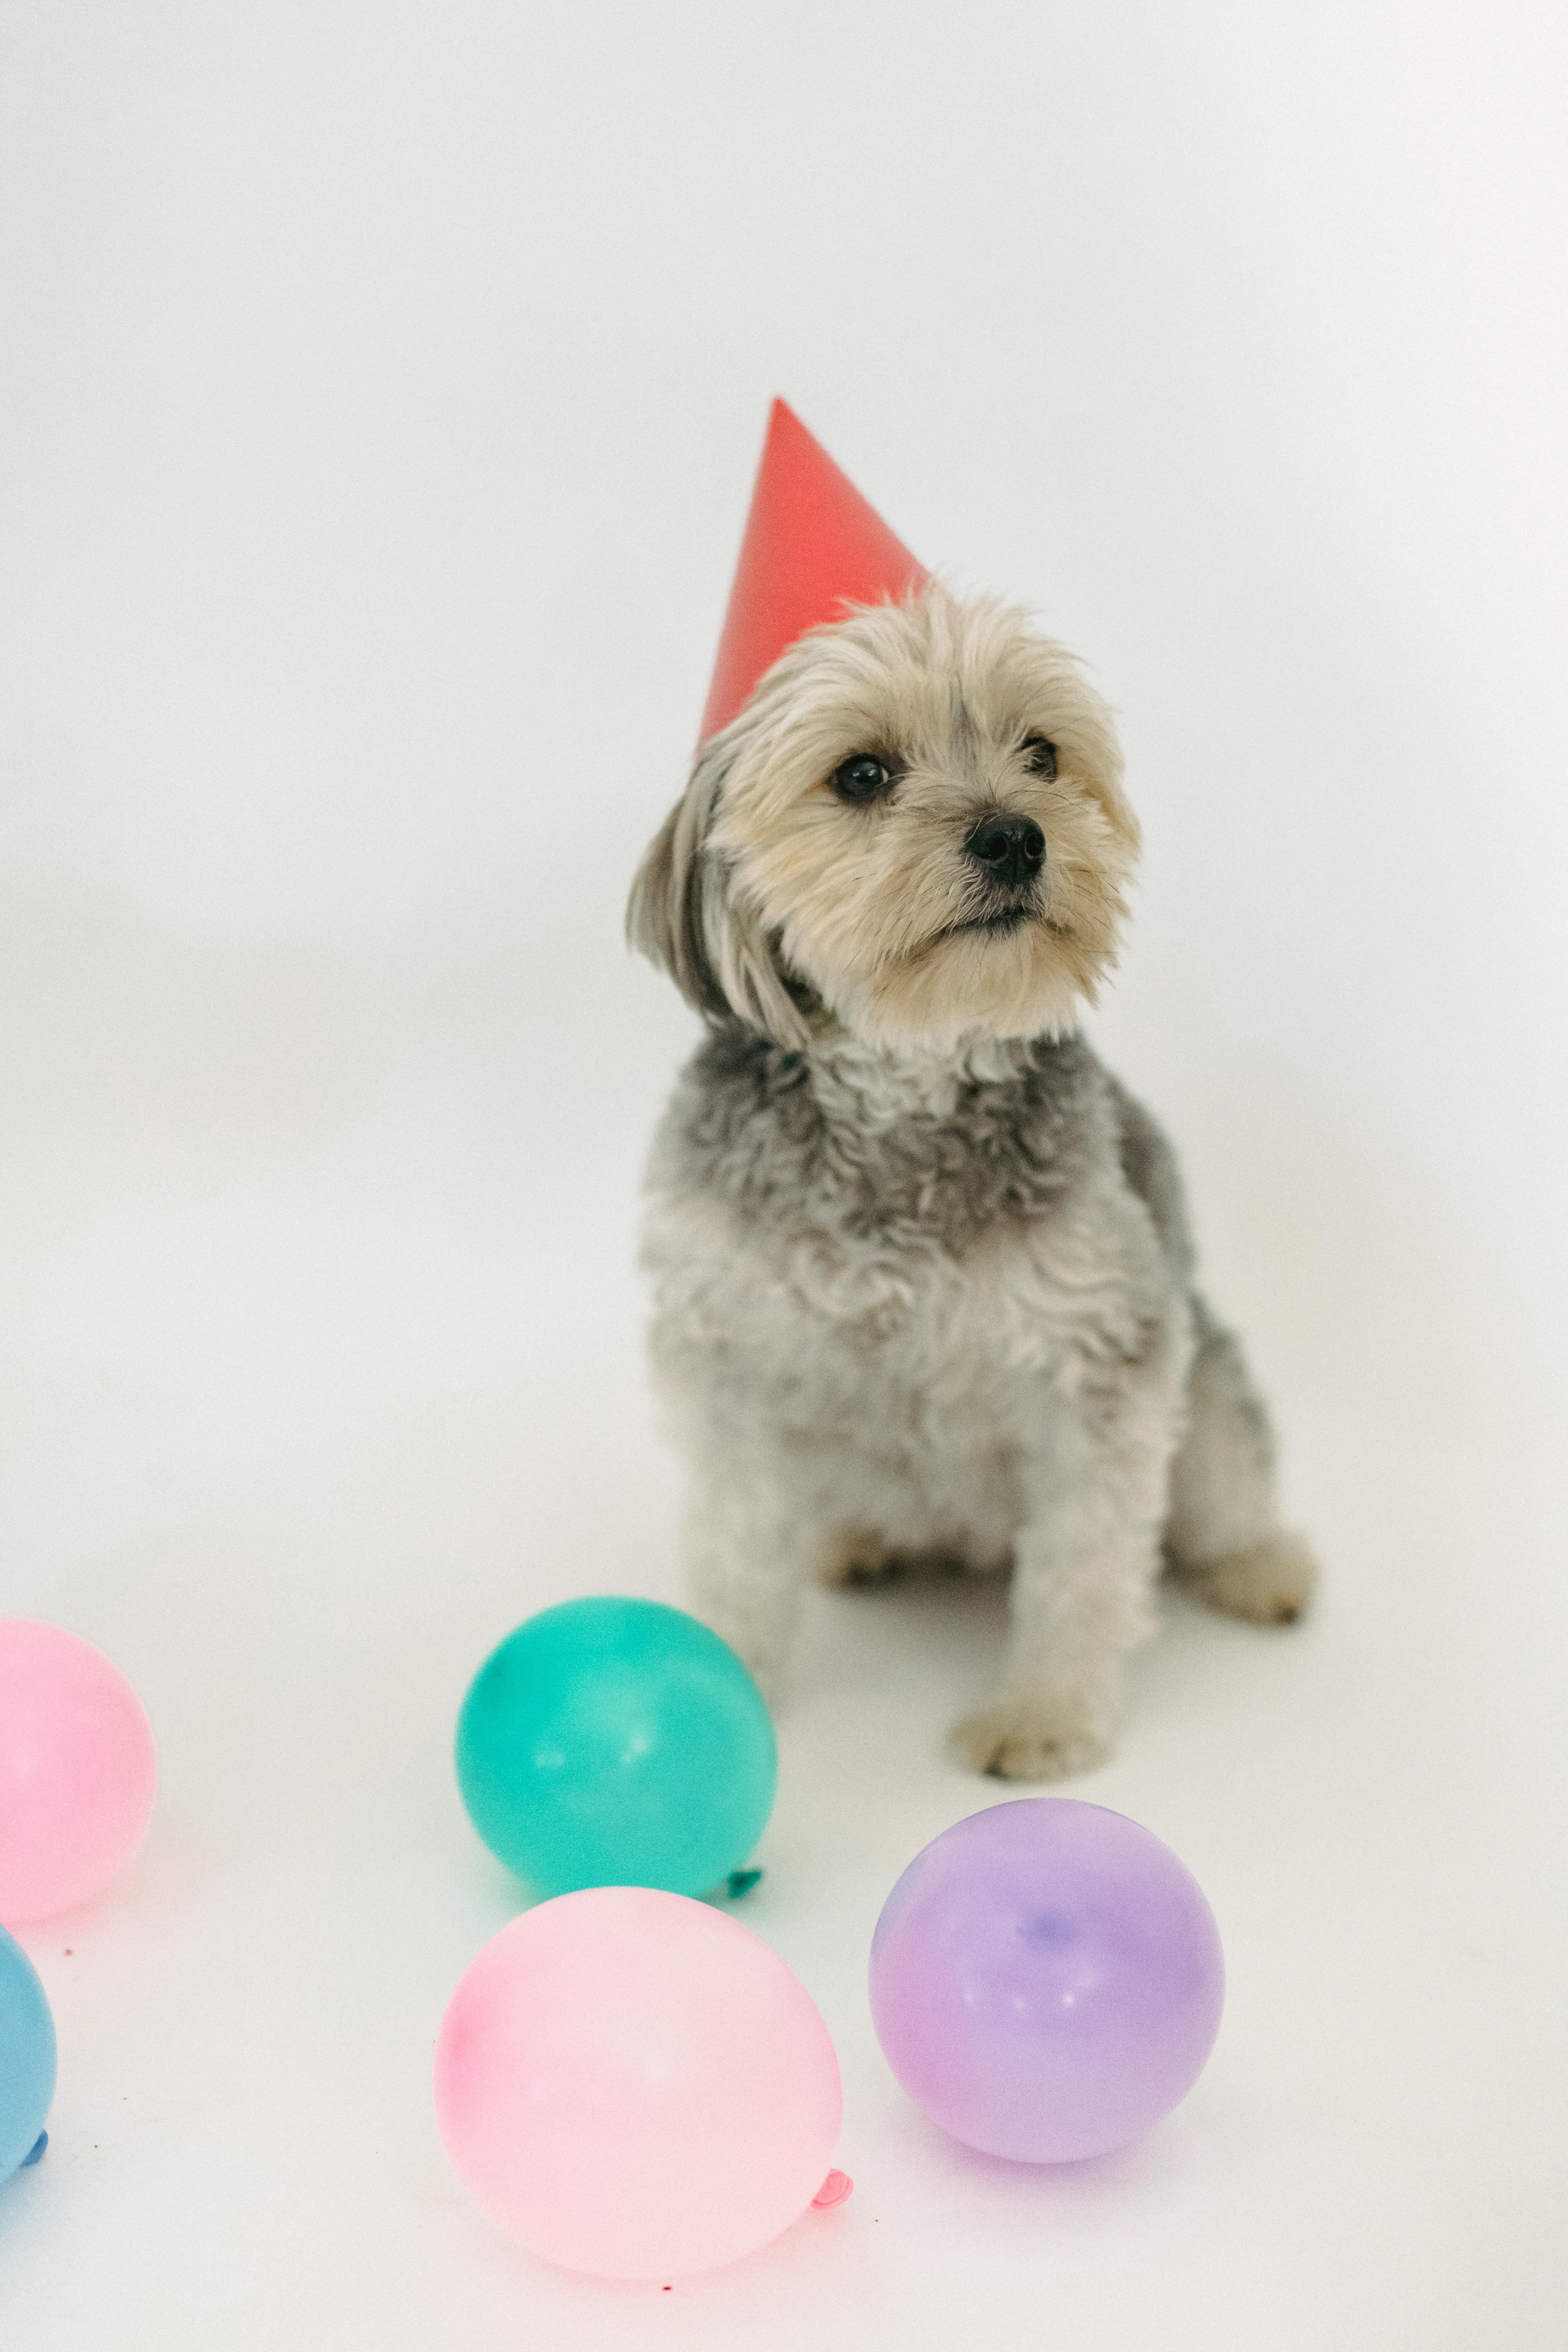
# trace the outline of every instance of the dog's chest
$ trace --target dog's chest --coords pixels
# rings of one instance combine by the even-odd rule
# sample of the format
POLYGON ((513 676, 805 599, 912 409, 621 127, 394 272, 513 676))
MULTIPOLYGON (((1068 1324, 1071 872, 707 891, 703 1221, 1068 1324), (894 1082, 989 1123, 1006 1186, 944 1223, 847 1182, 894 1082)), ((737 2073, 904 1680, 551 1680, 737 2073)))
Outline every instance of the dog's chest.
POLYGON ((1009 1087, 968 1087, 954 1105, 902 1116, 831 1097, 755 1054, 697 1058, 655 1151, 646 1255, 657 1285, 656 1349, 678 1380, 726 1383, 767 1400, 770 1412, 816 1425, 835 1410, 901 1426, 998 1406, 1009 1387, 1071 1378, 1089 1357, 1133 1349, 1150 1301, 1149 1232, 1121 1181, 1088 1051, 1079 1048, 1009 1087))
POLYGON ((656 1278, 660 1352, 703 1358, 715 1376, 743 1375, 785 1392, 797 1386, 810 1392, 813 1419, 835 1394, 862 1411, 879 1397, 892 1412, 896 1398, 952 1392, 976 1397, 1024 1376, 1051 1377, 1091 1356, 1133 1351, 1145 1307, 1142 1284, 1092 1231, 1101 1221, 1084 1202, 1079 1214, 995 1231, 955 1254, 938 1247, 894 1245, 824 1228, 760 1230, 738 1221, 723 1203, 660 1204, 649 1223, 647 1258, 656 1278))

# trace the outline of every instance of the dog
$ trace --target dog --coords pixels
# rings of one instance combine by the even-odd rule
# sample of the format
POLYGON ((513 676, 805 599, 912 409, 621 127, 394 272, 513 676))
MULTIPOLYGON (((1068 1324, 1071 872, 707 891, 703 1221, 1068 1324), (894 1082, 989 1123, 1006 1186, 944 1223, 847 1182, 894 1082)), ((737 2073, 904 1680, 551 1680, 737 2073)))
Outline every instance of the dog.
POLYGON ((1299 1618, 1317 1580, 1310 1549, 1279 1519, 1270 1424, 1239 1346, 1194 1288, 1194 1249, 1175 1155, 1153 1119, 1099 1061, 1079 1024, 1116 959, 1139 840, 1110 712, 1073 656, 1004 603, 963 600, 925 577, 910 593, 805 631, 768 668, 739 712, 700 747, 687 787, 637 870, 627 913, 630 942, 673 979, 710 1028, 677 1086, 651 1152, 643 1262, 652 1277, 654 1374, 688 1473, 683 1545, 693 1603, 772 1693, 779 1686, 807 1580, 870 1580, 921 1559, 1011 1573, 1009 1640, 999 1696, 952 1735, 959 1759, 996 1778, 1033 1781, 1085 1772, 1107 1758, 1118 1727, 1127 1657, 1150 1631, 1162 1568, 1217 1609, 1268 1625, 1299 1618))

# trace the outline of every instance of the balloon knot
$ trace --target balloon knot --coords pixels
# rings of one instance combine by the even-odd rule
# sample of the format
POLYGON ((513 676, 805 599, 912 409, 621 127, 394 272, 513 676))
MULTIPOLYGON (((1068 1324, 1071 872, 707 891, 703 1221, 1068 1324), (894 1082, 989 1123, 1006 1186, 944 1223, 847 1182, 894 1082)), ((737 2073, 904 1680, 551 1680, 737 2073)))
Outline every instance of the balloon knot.
POLYGON ((733 1899, 746 1895, 760 1882, 764 1874, 761 1868, 735 1869, 728 1874, 725 1888, 727 1896, 733 1899))
POLYGON ((27 2155, 22 2160, 21 2169, 37 2164, 42 2158, 48 2143, 48 2135, 47 2130, 40 2132, 37 2139, 27 2155))
POLYGON ((812 2201, 814 2209, 829 2210, 845 2202, 853 2191, 854 2184, 852 2179, 839 2168, 832 2168, 828 2173, 821 2188, 812 2201))

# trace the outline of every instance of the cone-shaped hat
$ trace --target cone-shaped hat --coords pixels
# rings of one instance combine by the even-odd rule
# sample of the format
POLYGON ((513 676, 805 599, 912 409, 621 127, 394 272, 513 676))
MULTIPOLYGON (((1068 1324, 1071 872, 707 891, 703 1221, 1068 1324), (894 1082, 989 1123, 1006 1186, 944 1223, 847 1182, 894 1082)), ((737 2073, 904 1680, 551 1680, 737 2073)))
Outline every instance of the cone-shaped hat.
POLYGON ((928 577, 925 571, 782 400, 774 400, 700 733, 703 741, 732 720, 766 669, 808 628, 842 618, 845 604, 899 601, 928 577))

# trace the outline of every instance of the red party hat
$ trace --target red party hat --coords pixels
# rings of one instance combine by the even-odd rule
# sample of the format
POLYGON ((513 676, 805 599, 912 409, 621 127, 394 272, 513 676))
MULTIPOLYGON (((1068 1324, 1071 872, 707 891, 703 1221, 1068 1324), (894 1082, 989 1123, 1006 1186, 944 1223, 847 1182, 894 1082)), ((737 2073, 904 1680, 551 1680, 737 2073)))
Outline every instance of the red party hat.
POLYGON ((783 401, 774 399, 699 738, 701 742, 729 724, 777 657, 810 627, 842 618, 845 605, 900 600, 928 578, 925 571, 783 401))

